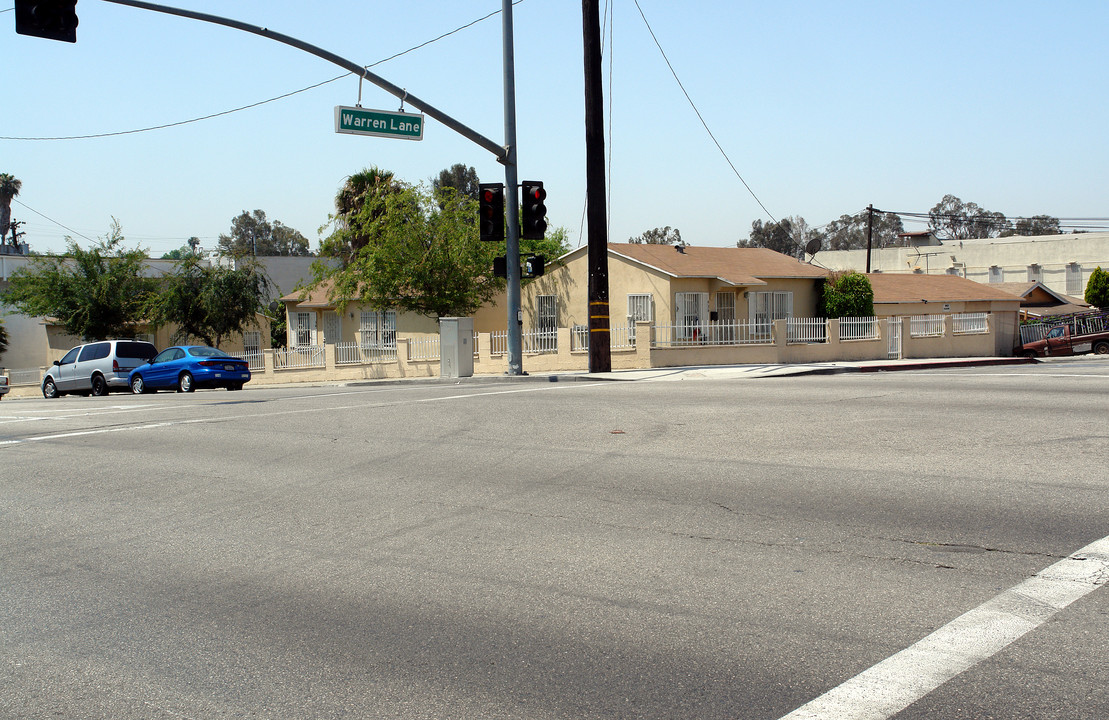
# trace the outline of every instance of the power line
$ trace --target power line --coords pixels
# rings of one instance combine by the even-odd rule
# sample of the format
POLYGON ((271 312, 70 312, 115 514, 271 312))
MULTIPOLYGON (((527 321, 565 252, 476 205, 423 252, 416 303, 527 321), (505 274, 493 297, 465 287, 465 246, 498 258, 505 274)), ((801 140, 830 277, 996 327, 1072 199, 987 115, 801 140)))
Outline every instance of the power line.
POLYGON ((651 36, 678 85, 711 139, 734 173, 768 217, 776 223, 777 221, 740 174, 714 135, 697 107, 686 90, 658 40, 638 1, 634 2, 651 36))
POLYGON ((70 228, 62 223, 57 221, 41 212, 32 208, 21 201, 13 198, 13 200, 21 206, 54 224, 70 232, 93 243, 93 239, 77 231, 70 228))
MULTIPOLYGON (((181 126, 219 117, 250 109, 306 92, 347 77, 354 73, 345 73, 303 88, 285 93, 274 97, 235 108, 191 119, 136 129, 85 135, 47 137, 28 137, 0 136, 0 140, 21 141, 61 141, 93 139, 141 133, 181 126)), ((499 9, 484 16, 429 40, 364 67, 368 69, 388 62, 425 47, 471 27, 500 13, 499 9)), ((525 0, 515 0, 512 5, 518 5, 525 0)))

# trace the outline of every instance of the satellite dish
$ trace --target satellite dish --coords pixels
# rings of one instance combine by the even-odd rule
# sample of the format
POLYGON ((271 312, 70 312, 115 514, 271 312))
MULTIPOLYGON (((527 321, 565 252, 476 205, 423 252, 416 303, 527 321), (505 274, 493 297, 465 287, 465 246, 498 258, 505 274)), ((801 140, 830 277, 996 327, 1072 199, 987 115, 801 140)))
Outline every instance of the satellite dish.
POLYGON ((813 237, 806 245, 805 250, 809 255, 814 256, 818 252, 821 247, 821 239, 813 237))

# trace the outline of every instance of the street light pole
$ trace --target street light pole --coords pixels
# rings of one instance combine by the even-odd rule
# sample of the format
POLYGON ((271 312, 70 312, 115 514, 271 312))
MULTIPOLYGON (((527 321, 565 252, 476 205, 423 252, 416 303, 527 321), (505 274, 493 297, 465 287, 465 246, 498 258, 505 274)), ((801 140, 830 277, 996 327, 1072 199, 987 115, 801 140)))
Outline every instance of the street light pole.
POLYGON ((512 0, 502 0, 502 6, 505 139, 507 154, 502 161, 505 167, 505 197, 507 216, 505 232, 507 281, 507 326, 508 376, 525 375, 522 366, 522 322, 521 275, 519 245, 519 202, 517 165, 512 0))

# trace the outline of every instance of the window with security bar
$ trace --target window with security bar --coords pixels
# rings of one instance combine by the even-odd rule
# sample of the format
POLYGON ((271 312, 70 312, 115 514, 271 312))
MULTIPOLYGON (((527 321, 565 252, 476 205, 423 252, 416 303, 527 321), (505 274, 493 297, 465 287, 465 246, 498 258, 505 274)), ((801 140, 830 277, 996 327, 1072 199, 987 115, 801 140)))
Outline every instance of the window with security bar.
POLYGON ((753 323, 761 325, 772 325, 775 320, 788 318, 793 316, 793 292, 768 291, 766 292, 750 292, 748 296, 749 320, 753 323))
POLYGON ((717 292, 715 299, 718 322, 722 324, 732 324, 736 321, 735 304, 735 292, 717 292))
POLYGON ((396 344, 396 311, 363 311, 360 315, 360 321, 359 334, 361 347, 368 349, 373 348, 394 348, 396 344))
POLYGON ((293 341, 294 347, 309 347, 316 345, 316 317, 315 313, 307 312, 298 312, 293 315, 293 341))
POLYGON ((261 335, 260 331, 248 331, 243 333, 244 350, 244 354, 257 354, 261 352, 261 335))
POLYGON ((653 321, 653 296, 649 294, 628 294, 627 299, 627 315, 629 322, 633 327, 635 322, 649 322, 653 321))
POLYGON ((553 295, 541 295, 537 297, 537 319, 538 325, 537 329, 544 332, 556 332, 558 325, 558 317, 557 298, 553 295))
POLYGON ((1043 270, 1041 265, 1036 264, 1028 265, 1027 272, 1027 282, 1043 282, 1043 270))

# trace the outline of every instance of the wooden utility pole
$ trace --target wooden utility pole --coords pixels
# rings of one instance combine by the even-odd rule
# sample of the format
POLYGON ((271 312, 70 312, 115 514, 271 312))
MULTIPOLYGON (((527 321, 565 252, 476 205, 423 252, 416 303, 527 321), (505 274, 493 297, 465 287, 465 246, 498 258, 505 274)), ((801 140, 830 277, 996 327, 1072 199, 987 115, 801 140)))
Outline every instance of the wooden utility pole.
POLYGON ((611 358, 607 234, 603 121, 603 95, 600 21, 598 0, 583 0, 584 69, 585 75, 585 114, 587 205, 589 332, 589 372, 611 372, 611 358))

